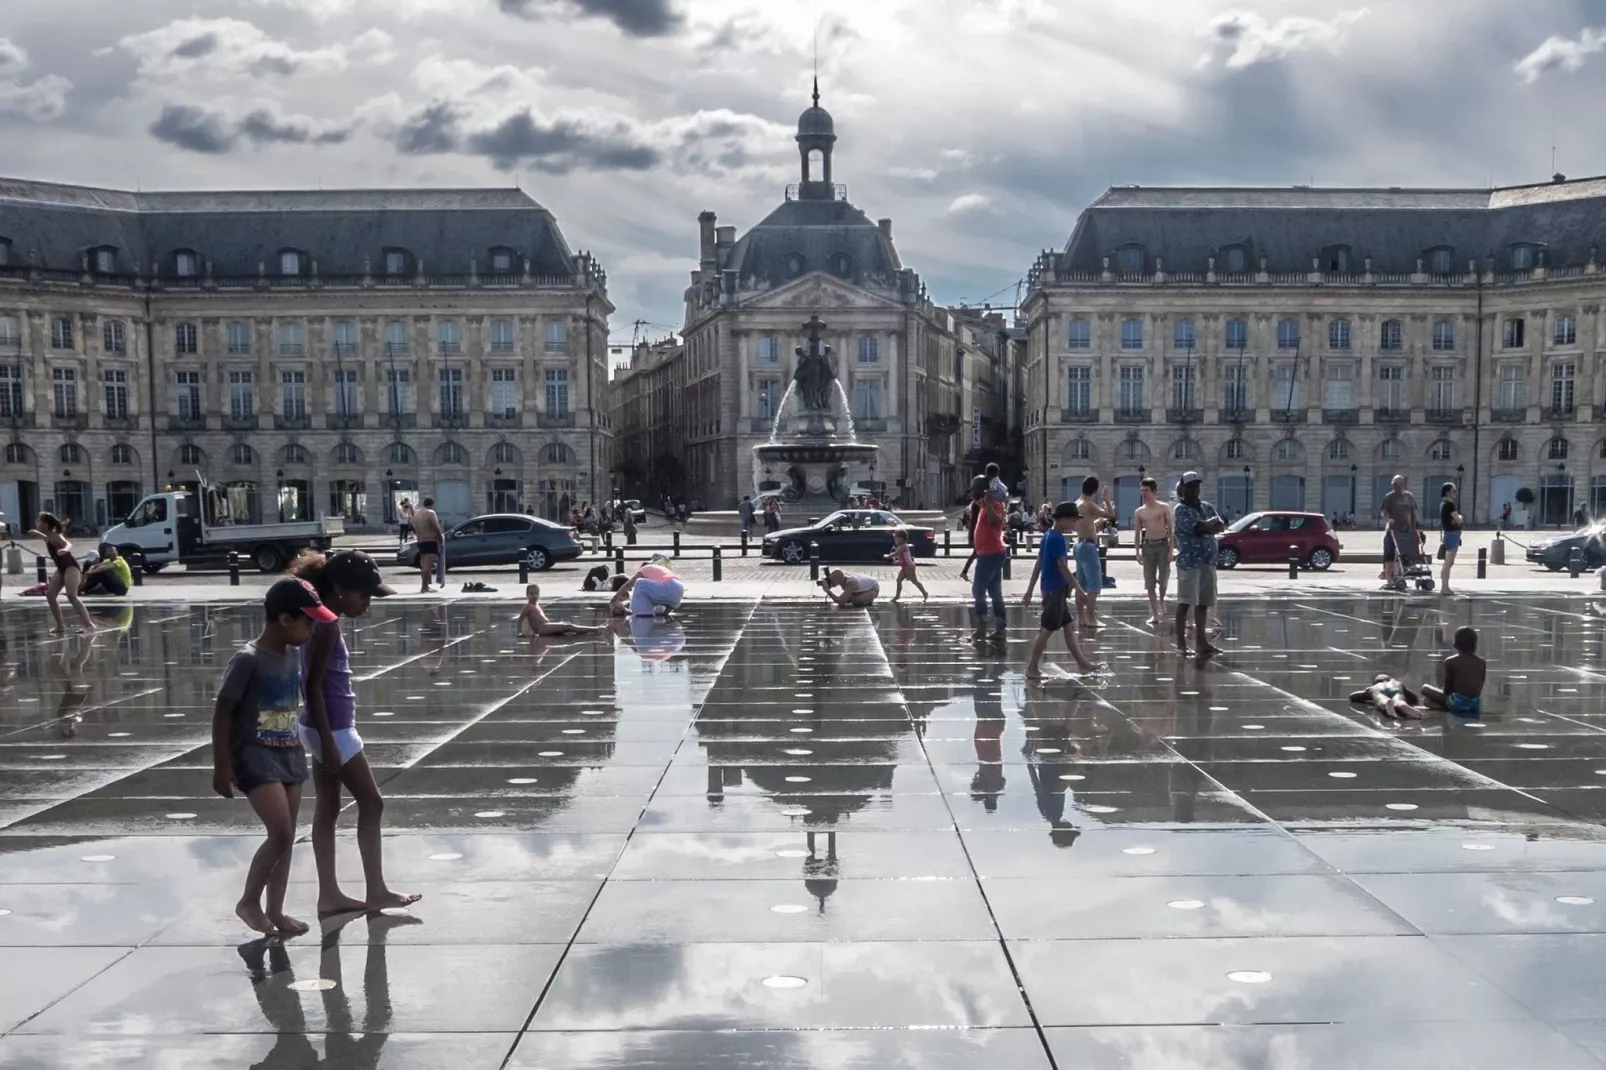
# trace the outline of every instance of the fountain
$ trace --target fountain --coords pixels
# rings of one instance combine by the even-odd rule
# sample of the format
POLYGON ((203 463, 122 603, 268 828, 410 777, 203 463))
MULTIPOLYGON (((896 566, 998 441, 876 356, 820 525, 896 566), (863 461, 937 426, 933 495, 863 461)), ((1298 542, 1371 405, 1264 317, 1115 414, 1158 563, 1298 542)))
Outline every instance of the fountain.
POLYGON ((754 446, 754 483, 756 491, 779 490, 785 502, 801 505, 808 513, 824 513, 839 507, 848 498, 854 479, 849 466, 861 466, 867 476, 873 466, 880 447, 857 441, 847 396, 838 378, 829 346, 822 343, 823 322, 814 315, 803 325, 807 333, 807 347, 797 347, 795 372, 780 402, 768 442, 754 446), (796 399, 796 412, 786 435, 781 434, 788 403, 796 399), (841 400, 840 422, 832 402, 841 400), (765 474, 778 471, 785 474, 781 480, 765 474))

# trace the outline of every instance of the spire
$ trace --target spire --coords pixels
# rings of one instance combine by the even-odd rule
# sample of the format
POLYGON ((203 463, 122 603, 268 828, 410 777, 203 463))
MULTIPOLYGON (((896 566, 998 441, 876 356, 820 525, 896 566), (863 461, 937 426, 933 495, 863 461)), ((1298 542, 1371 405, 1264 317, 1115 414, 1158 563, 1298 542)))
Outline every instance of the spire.
POLYGON ((814 77, 813 84, 812 100, 813 106, 818 107, 820 98, 817 72, 814 77))

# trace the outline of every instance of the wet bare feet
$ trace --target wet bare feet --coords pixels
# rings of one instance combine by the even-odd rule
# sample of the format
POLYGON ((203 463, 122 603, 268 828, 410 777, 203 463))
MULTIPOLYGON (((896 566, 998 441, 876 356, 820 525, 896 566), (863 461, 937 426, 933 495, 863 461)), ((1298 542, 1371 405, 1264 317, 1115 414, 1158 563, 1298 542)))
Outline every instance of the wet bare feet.
POLYGON ((369 908, 368 904, 347 895, 340 893, 327 898, 320 897, 317 906, 317 916, 321 920, 340 914, 365 911, 369 908))
POLYGON ((277 931, 282 935, 296 936, 304 934, 309 931, 309 925, 281 912, 267 916, 277 931))
POLYGON ((246 926, 254 931, 268 935, 275 933, 275 926, 257 903, 242 902, 237 904, 235 911, 237 916, 246 926))
POLYGON ((417 902, 422 898, 421 894, 413 893, 401 893, 387 890, 369 895, 366 902, 366 910, 375 911, 392 908, 404 908, 417 902))

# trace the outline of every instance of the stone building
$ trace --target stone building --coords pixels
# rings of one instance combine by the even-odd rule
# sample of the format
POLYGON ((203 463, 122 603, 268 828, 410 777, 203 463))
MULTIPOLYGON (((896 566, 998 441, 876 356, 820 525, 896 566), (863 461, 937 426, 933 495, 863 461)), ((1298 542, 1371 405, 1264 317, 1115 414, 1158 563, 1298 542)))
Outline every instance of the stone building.
POLYGON ((202 478, 228 487, 231 514, 239 520, 342 515, 353 528, 393 523, 398 499, 434 496, 443 519, 528 507, 554 517, 569 503, 606 496, 613 444, 606 407, 608 302, 605 273, 588 255, 572 253, 551 214, 517 189, 138 193, 0 179, 0 488, 0 505, 14 520, 44 506, 94 527, 116 522, 145 492, 202 478))
POLYGON ((622 497, 640 499, 649 509, 658 505, 666 494, 678 500, 684 496, 685 469, 682 458, 685 447, 683 397, 685 386, 685 346, 671 337, 656 343, 639 342, 632 350, 628 364, 616 372, 612 387, 612 423, 617 443, 614 483, 622 497))
POLYGON ((1025 441, 1031 493, 1069 497, 1088 473, 1114 483, 1124 519, 1136 504, 1138 479, 1148 473, 1169 484, 1186 469, 1204 474, 1206 496, 1233 515, 1267 507, 1350 513, 1371 526, 1390 476, 1402 472, 1431 508, 1444 481, 1462 485, 1462 513, 1482 524, 1511 504, 1517 522, 1560 523, 1580 506, 1606 514, 1606 444, 1602 244, 1606 244, 1606 179, 1564 180, 1539 185, 1485 190, 1112 188, 1084 211, 1063 251, 1042 253, 1028 277, 1025 441))
POLYGON ((801 115, 796 136, 801 166, 800 182, 787 188, 784 202, 739 239, 736 227, 718 226, 714 212, 701 213, 699 264, 685 295, 685 395, 687 496, 714 508, 729 508, 761 484, 779 485, 781 474, 756 467, 752 447, 771 438, 810 316, 824 320, 841 387, 840 402, 852 415, 858 440, 879 446, 878 460, 848 474, 851 482, 908 507, 934 505, 956 493, 963 474, 956 345, 951 315, 931 302, 917 273, 903 266, 893 243, 891 219, 874 222, 847 200, 846 188, 833 180, 834 121, 816 102, 801 115))

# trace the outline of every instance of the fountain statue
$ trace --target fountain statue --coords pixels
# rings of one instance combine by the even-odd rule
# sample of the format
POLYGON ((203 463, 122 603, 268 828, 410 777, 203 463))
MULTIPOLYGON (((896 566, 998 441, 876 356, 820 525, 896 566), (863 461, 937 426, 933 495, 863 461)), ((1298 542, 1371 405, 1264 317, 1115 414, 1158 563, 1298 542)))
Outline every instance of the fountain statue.
POLYGON ((791 381, 779 403, 768 441, 754 447, 754 485, 757 492, 779 491, 786 502, 802 505, 807 512, 826 512, 837 508, 848 498, 854 482, 869 479, 880 447, 858 442, 847 399, 828 346, 823 343, 824 322, 814 315, 804 325, 808 345, 795 348, 796 363, 791 381), (789 404, 795 398, 795 416, 785 435, 781 433, 789 404), (833 402, 840 402, 841 419, 833 409, 833 402))

